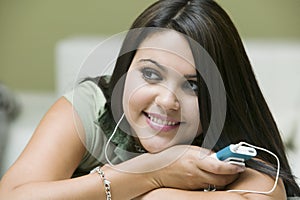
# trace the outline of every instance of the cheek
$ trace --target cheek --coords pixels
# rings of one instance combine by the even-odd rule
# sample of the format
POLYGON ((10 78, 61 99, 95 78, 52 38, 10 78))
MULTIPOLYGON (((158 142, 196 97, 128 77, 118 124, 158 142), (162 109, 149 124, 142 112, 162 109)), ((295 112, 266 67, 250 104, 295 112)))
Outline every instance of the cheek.
POLYGON ((124 88, 123 99, 123 108, 125 112, 125 114, 130 114, 131 118, 134 115, 136 115, 142 111, 149 105, 151 104, 153 100, 153 96, 154 96, 151 91, 146 85, 143 79, 133 75, 136 75, 133 73, 134 74, 129 74, 126 80, 124 88))
POLYGON ((188 106, 187 111, 190 115, 189 114, 190 118, 198 119, 200 118, 198 106, 197 102, 193 102, 195 101, 192 102, 187 104, 191 106, 188 106))
POLYGON ((196 97, 194 98, 185 99, 184 107, 183 111, 185 114, 186 118, 192 126, 191 125, 191 129, 193 127, 194 130, 197 130, 198 133, 202 132, 202 130, 200 118, 200 114, 198 104, 198 100, 196 97))
POLYGON ((124 100, 127 102, 123 101, 124 105, 126 105, 126 104, 130 106, 130 109, 135 110, 142 110, 149 105, 152 101, 152 97, 153 95, 147 89, 147 87, 138 87, 140 88, 136 88, 133 90, 128 91, 128 93, 124 96, 124 100))
POLYGON ((180 103, 181 103, 181 107, 186 115, 187 113, 189 117, 189 118, 198 116, 199 119, 199 115, 198 98, 195 96, 183 96, 185 97, 181 98, 180 103))

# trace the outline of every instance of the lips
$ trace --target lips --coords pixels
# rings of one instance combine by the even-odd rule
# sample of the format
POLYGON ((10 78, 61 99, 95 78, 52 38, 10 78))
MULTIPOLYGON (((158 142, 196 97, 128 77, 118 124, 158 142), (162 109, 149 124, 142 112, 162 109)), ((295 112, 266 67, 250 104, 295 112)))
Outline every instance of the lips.
POLYGON ((147 118, 147 120, 146 120, 150 127, 156 130, 163 131, 169 131, 176 128, 180 125, 181 122, 158 114, 152 113, 148 113, 144 112, 144 114, 147 118))

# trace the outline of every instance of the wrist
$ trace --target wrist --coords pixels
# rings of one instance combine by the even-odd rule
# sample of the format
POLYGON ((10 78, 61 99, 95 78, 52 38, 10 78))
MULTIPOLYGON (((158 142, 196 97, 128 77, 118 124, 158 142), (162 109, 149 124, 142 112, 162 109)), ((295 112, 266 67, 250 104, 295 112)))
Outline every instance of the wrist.
POLYGON ((111 192, 111 196, 115 199, 131 199, 141 195, 159 187, 157 185, 153 178, 153 172, 141 173, 130 172, 122 169, 119 165, 113 166, 107 164, 103 166, 101 168, 105 173, 105 175, 106 179, 110 181, 111 192))
POLYGON ((104 189, 106 197, 107 200, 111 200, 112 198, 111 192, 110 181, 106 179, 104 171, 99 167, 101 166, 99 166, 90 171, 90 173, 97 173, 101 179, 101 180, 103 184, 104 189))
POLYGON ((149 176, 149 181, 150 179, 153 185, 153 189, 163 188, 166 186, 163 183, 163 176, 164 174, 163 169, 157 169, 157 170, 150 172, 149 173, 148 178, 149 176))

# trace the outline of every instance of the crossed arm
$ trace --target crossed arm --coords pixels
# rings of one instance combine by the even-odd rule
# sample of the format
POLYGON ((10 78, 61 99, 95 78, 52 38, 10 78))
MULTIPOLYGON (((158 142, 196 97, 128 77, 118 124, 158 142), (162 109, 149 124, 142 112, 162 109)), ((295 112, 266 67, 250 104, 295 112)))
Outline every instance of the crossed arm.
MULTIPOLYGON (((248 189, 266 191, 272 187, 274 180, 268 176, 250 169, 244 171, 236 166, 221 162, 207 157, 199 160, 199 152, 208 153, 199 147, 189 147, 183 145, 170 148, 157 154, 144 154, 135 158, 122 163, 116 167, 120 170, 107 166, 103 166, 107 179, 111 181, 112 199, 142 199, 146 200, 159 199, 249 199, 263 200, 285 199, 285 189, 280 180, 274 192, 268 195, 231 193, 226 191, 204 192, 202 188, 206 188, 209 183, 224 189, 248 189), (140 173, 129 173, 128 170, 136 170, 149 167, 149 163, 167 162, 174 154, 178 156, 178 151, 182 151, 182 147, 186 149, 185 153, 178 159, 158 170, 140 173)), ((9 199, 13 200, 22 199, 53 199, 105 199, 105 193, 100 177, 96 174, 91 174, 76 178, 70 178, 80 162, 85 152, 85 148, 78 134, 85 132, 76 113, 73 119, 72 105, 65 99, 61 98, 53 105, 41 121, 29 143, 18 159, 3 177, 0 183, 0 199, 9 199)))
POLYGON ((144 200, 167 199, 181 200, 184 199, 196 199, 198 200, 205 199, 232 200, 244 200, 248 199, 263 200, 282 200, 286 199, 285 190, 282 181, 279 181, 277 186, 275 190, 271 194, 265 195, 261 194, 247 193, 227 192, 226 190, 236 190, 234 189, 243 190, 268 191, 271 189, 274 183, 274 179, 271 178, 254 170, 248 169, 242 173, 238 179, 233 183, 229 185, 223 190, 211 192, 182 190, 171 188, 160 188, 149 192, 134 199, 137 200, 144 200))

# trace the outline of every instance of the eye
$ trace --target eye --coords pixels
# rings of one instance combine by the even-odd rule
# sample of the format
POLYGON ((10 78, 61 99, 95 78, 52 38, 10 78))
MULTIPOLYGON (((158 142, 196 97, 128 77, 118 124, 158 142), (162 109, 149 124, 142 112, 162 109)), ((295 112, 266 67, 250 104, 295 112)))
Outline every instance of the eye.
POLYGON ((146 67, 142 69, 141 72, 144 79, 148 81, 158 81, 162 80, 162 78, 160 74, 157 70, 147 67, 146 67))
POLYGON ((191 92, 196 95, 198 92, 199 87, 198 86, 197 81, 192 80, 188 80, 186 81, 185 81, 182 87, 183 89, 184 90, 188 92, 191 92))

